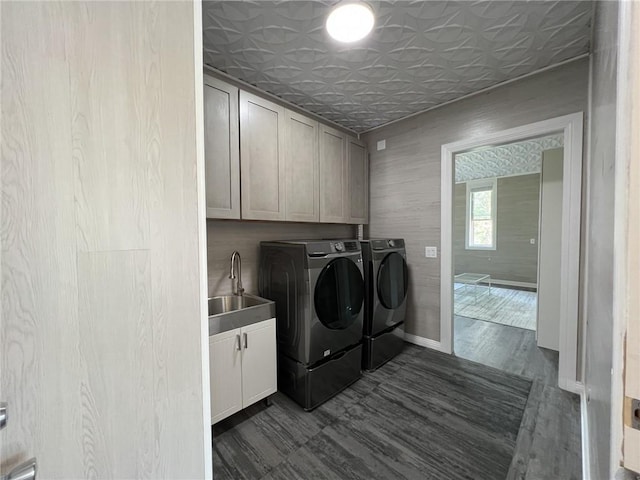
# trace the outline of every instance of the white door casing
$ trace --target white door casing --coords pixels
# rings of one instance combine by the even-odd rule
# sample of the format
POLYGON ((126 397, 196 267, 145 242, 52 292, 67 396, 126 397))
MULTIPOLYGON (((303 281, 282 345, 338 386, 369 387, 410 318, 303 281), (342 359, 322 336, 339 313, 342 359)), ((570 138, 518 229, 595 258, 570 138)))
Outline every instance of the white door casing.
POLYGON ((440 349, 450 354, 453 350, 453 281, 452 229, 453 167, 455 154, 475 148, 491 145, 509 143, 524 139, 560 132, 564 133, 563 192, 562 205, 561 288, 559 377, 559 386, 566 390, 578 393, 582 390, 577 370, 578 358, 578 318, 581 199, 583 126, 583 112, 563 116, 469 139, 442 145, 441 152, 441 299, 440 326, 441 332, 440 349))

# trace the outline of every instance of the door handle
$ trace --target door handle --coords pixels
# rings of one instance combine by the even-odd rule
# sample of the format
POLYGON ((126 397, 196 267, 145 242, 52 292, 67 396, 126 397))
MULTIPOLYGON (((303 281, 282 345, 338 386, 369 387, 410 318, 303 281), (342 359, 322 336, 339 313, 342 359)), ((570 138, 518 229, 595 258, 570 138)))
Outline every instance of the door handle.
POLYGON ((0 430, 2 430, 6 426, 8 418, 7 407, 7 403, 4 402, 0 402, 0 430))
MULTIPOLYGON (((36 459, 32 457, 31 459, 19 465, 13 469, 6 475, 0 475, 0 480, 35 480, 37 468, 36 459)), ((6 402, 0 402, 0 430, 6 426, 8 421, 8 407, 6 402)))
POLYGON ((242 347, 241 346, 241 341, 239 333, 237 336, 236 334, 236 338, 237 344, 236 349, 237 351, 241 351, 242 347))
POLYGON ((12 470, 6 476, 0 477, 0 480, 36 480, 37 466, 36 459, 32 458, 16 467, 12 470))
POLYGON ((243 333, 244 344, 244 348, 247 349, 248 347, 248 335, 247 333, 243 333))

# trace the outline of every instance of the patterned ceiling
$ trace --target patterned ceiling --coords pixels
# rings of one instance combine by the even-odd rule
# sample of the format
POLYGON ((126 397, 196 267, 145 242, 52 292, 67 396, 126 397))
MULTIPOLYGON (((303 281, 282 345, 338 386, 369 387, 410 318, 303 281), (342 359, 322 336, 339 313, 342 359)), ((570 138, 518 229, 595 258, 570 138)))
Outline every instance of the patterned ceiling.
POLYGON ((368 1, 376 15, 376 25, 370 36, 351 46, 340 45, 330 39, 324 29, 325 18, 335 1, 272 1, 204 0, 203 8, 204 63, 358 132, 363 131, 580 55, 588 52, 592 5, 587 1, 368 1))
POLYGON ((520 142, 457 154, 455 158, 455 182, 459 183, 477 179, 529 174, 541 172, 542 156, 542 151, 564 146, 564 134, 556 134, 520 142))

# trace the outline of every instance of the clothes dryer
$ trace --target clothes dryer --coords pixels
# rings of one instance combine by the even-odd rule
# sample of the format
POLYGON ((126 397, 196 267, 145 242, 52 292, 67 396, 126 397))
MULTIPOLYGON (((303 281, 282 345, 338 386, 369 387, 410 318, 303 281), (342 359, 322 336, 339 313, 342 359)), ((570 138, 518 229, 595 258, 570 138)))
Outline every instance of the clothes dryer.
POLYGON ((361 377, 362 333, 364 310, 364 281, 360 243, 356 240, 334 241, 301 240, 293 241, 261 242, 259 288, 261 297, 273 300, 276 304, 278 351, 278 387, 307 410, 314 408, 361 377))
POLYGON ((408 284, 408 270, 406 260, 405 243, 403 239, 373 239, 361 241, 365 276, 365 316, 363 328, 363 370, 374 370, 401 352, 404 345, 404 323, 406 315, 408 284))

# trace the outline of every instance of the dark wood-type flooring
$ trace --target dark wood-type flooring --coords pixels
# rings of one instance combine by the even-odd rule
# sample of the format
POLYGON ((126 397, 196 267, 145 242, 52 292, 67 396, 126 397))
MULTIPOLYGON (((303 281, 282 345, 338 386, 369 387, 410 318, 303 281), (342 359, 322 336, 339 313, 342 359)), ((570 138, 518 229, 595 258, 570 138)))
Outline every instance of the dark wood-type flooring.
POLYGON ((455 323, 455 358, 408 344, 402 355, 362 379, 312 412, 307 413, 281 393, 275 394, 271 408, 259 403, 216 425, 214 429, 214 475, 215 479, 442 479, 581 479, 581 467, 579 398, 557 388, 558 353, 536 347, 535 332, 456 316, 455 323))
POLYGON ((256 406, 216 425, 214 429, 214 479, 504 479, 509 470, 532 383, 526 379, 462 359, 407 344, 403 353, 376 371, 368 374, 340 394, 310 413, 306 413, 283 394, 275 394, 272 407, 256 406))
POLYGON ((577 395, 562 390, 557 387, 558 353, 537 347, 533 331, 457 316, 455 320, 454 351, 457 356, 532 379, 533 384, 527 405, 512 465, 507 478, 532 480, 555 479, 577 480, 582 478, 581 455, 580 401, 577 395))

